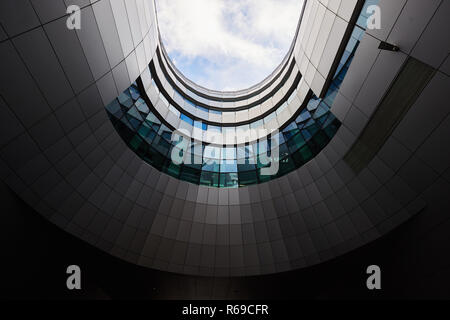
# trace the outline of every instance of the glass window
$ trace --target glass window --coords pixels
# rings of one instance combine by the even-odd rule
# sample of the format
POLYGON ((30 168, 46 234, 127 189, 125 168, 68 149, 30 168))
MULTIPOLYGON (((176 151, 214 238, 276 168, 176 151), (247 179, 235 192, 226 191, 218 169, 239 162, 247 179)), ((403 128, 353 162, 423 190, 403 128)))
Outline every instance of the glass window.
POLYGON ((188 166, 183 166, 181 170, 180 177, 182 179, 189 182, 193 183, 198 184, 200 179, 200 171, 196 169, 192 168, 188 166))
POLYGON ((198 128, 204 131, 206 131, 208 129, 208 125, 207 124, 200 121, 194 121, 194 127, 198 128))
POLYGON ((196 107, 195 103, 194 103, 188 99, 184 99, 184 102, 188 105, 189 105, 194 108, 196 108, 196 107))
POLYGON ((180 174, 181 170, 181 166, 177 165, 172 162, 170 162, 170 163, 167 167, 167 173, 172 176, 176 178, 178 178, 180 174))
POLYGON ((192 126, 194 125, 194 123, 193 119, 192 119, 186 115, 181 113, 180 115, 180 119, 184 121, 192 126))
POLYGON ((258 181, 256 170, 252 171, 242 171, 244 172, 239 171, 238 175, 239 181, 239 185, 243 186, 248 185, 256 184, 258 181))
POLYGON ((199 110, 204 112, 207 113, 209 112, 209 110, 203 107, 197 105, 196 108, 199 109, 199 110))
POLYGON ((220 176, 220 187, 225 188, 234 188, 238 187, 239 183, 238 178, 238 174, 236 173, 221 173, 220 176))
POLYGON ((315 110, 319 104, 321 100, 317 98, 315 96, 308 102, 307 107, 307 109, 310 111, 315 110))
POLYGON ((122 113, 122 112, 118 99, 114 99, 108 106, 106 106, 107 111, 117 117, 120 118, 120 116, 122 113))
POLYGON ((222 128, 217 126, 209 125, 208 126, 207 131, 210 132, 220 133, 222 132, 222 128))
POLYGON ((209 113, 218 115, 222 115, 222 112, 220 111, 210 109, 209 112, 209 113))
POLYGON ((237 162, 234 158, 233 160, 227 159, 222 159, 220 162, 220 172, 236 172, 238 171, 237 166, 237 162))
POLYGON ((139 91, 136 87, 132 85, 130 88, 130 92, 131 96, 133 99, 133 100, 137 100, 140 96, 140 92, 139 91))
POLYGON ((174 100, 177 101, 183 101, 184 99, 184 98, 175 88, 174 91, 174 100))
POLYGON ((203 164, 202 169, 203 171, 218 172, 220 171, 220 160, 216 159, 213 159, 204 157, 203 160, 203 164))
POLYGON ((236 159, 236 148, 234 147, 226 147, 222 149, 222 159, 236 159))
POLYGON ((219 173, 217 172, 202 171, 200 177, 200 184, 203 185, 214 187, 218 187, 219 185, 219 173))
POLYGON ((121 105, 122 105, 129 108, 130 107, 133 105, 133 100, 131 98, 130 94, 126 91, 119 95, 118 99, 121 105))
POLYGON ((135 104, 137 108, 140 112, 144 114, 148 114, 150 111, 147 105, 143 99, 141 98, 139 98, 136 102, 135 104))

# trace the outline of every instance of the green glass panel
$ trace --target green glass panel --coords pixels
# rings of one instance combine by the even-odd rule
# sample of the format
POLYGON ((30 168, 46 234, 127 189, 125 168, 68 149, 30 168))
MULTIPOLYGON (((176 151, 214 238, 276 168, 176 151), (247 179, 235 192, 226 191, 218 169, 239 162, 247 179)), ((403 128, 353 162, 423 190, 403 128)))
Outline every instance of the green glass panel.
POLYGON ((132 139, 131 139, 129 144, 130 146, 133 150, 137 150, 142 142, 143 142, 142 137, 141 139, 138 135, 134 135, 132 139))
POLYGON ((302 155, 302 154, 299 149, 298 151, 292 154, 291 153, 291 157, 292 161, 294 161, 296 167, 299 167, 305 164, 306 161, 305 160, 302 155))
POLYGON ((260 183, 265 182, 267 182, 271 180, 273 176, 269 175, 262 175, 261 172, 261 168, 257 170, 258 179, 260 183))
POLYGON ((126 118, 134 131, 138 129, 140 126, 142 122, 142 121, 139 120, 128 114, 126 114, 126 118))
POLYGON ((279 157, 282 158, 283 158, 289 155, 290 153, 288 147, 286 143, 284 143, 279 145, 279 157))
POLYGON ((292 153, 304 146, 306 142, 302 135, 301 136, 300 132, 292 138, 287 142, 288 147, 291 153, 292 153))
POLYGON ((322 131, 319 131, 313 138, 313 140, 316 145, 319 149, 322 149, 328 144, 329 140, 328 136, 322 131))
POLYGON ((294 162, 291 158, 292 157, 286 157, 279 162, 279 170, 277 174, 277 176, 282 176, 296 169, 296 166, 294 162))
POLYGON ((313 154, 309 146, 303 146, 299 151, 304 161, 305 162, 309 161, 313 156, 313 154))
POLYGON ((138 111, 134 105, 133 107, 132 107, 128 110, 127 115, 128 115, 140 121, 143 121, 143 119, 141 115, 138 111))
POLYGON ((193 183, 198 184, 200 179, 200 171, 186 166, 183 166, 181 171, 180 178, 183 180, 193 183))
POLYGON ((115 99, 107 106, 106 107, 107 111, 113 115, 117 118, 120 118, 121 114, 122 116, 122 111, 120 107, 120 105, 117 99, 115 99))
POLYGON ((181 168, 181 167, 177 165, 172 162, 171 161, 166 170, 166 171, 168 174, 176 178, 178 178, 180 174, 181 168))
POLYGON ((320 127, 315 123, 311 125, 306 128, 312 137, 313 136, 320 130, 320 127))
POLYGON ((234 188, 238 187, 238 174, 236 173, 221 173, 220 176, 220 182, 219 187, 226 188, 234 188))
POLYGON ((214 187, 215 186, 217 187, 219 184, 219 173, 215 172, 203 171, 201 173, 200 180, 200 184, 202 185, 214 187))
POLYGON ((133 101, 130 96, 129 93, 123 92, 118 98, 120 104, 128 108, 132 106, 133 105, 133 101))
POLYGON ((144 122, 139 128, 138 132, 141 137, 145 139, 145 138, 149 136, 152 130, 148 127, 148 125, 144 122))
POLYGON ((256 170, 256 166, 253 164, 239 164, 237 165, 238 169, 238 173, 239 172, 251 171, 256 170))
POLYGON ((166 159, 166 157, 162 155, 155 149, 151 147, 148 149, 152 151, 149 152, 149 162, 156 168, 160 170, 162 170, 163 167, 166 159))
POLYGON ((163 139, 159 136, 157 136, 154 140, 152 144, 153 147, 160 153, 164 155, 168 155, 171 145, 170 143, 163 139))
POLYGON ((246 185, 250 185, 255 184, 258 182, 256 170, 254 171, 248 171, 240 172, 238 173, 239 181, 239 185, 243 186, 246 185))

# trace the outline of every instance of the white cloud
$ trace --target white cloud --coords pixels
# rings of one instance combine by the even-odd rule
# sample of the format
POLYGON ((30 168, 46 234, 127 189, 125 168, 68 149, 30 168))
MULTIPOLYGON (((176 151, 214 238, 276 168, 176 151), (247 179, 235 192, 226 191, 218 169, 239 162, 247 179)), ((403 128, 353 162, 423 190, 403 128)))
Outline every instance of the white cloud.
POLYGON ((159 26, 166 49, 172 58, 176 55, 177 67, 187 76, 200 85, 213 89, 224 90, 231 89, 236 90, 248 87, 262 80, 274 70, 286 54, 294 36, 300 13, 303 0, 157 0, 159 26), (199 60, 208 62, 203 64, 207 66, 201 68, 197 65, 199 60))

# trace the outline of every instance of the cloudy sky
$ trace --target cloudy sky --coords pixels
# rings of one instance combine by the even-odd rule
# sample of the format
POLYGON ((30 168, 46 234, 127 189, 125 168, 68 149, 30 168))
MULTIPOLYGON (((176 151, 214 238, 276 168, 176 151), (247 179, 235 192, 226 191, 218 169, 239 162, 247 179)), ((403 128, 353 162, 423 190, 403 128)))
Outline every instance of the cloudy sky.
POLYGON ((167 52, 179 70, 186 76, 201 86, 217 90, 238 90, 247 88, 261 81, 273 71, 283 59, 289 48, 293 39, 304 0, 157 0, 159 26, 167 52))

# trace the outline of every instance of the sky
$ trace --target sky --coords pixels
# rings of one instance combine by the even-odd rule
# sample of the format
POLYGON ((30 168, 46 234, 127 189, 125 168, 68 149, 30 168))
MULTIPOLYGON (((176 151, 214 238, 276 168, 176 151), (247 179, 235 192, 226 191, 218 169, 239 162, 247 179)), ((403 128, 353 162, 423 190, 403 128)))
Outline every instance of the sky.
POLYGON ((157 4, 159 26, 164 45, 172 61, 181 72, 188 78, 198 84, 209 89, 225 91, 234 91, 248 88, 258 83, 271 74, 284 58, 293 40, 304 0, 156 0, 157 4))

